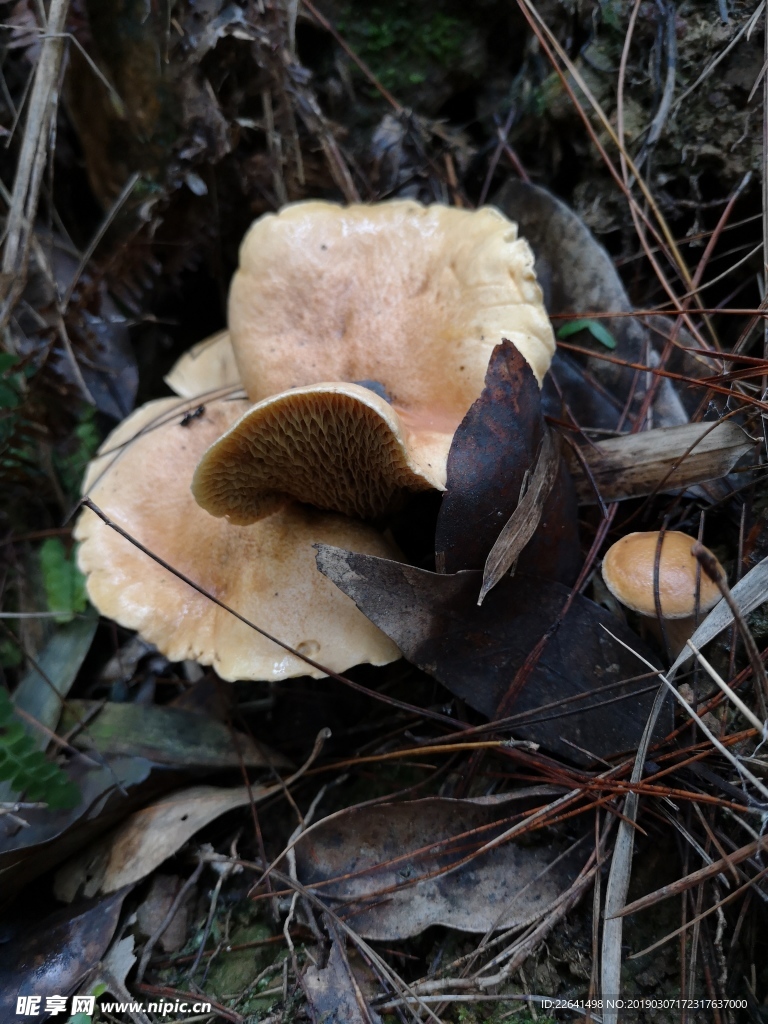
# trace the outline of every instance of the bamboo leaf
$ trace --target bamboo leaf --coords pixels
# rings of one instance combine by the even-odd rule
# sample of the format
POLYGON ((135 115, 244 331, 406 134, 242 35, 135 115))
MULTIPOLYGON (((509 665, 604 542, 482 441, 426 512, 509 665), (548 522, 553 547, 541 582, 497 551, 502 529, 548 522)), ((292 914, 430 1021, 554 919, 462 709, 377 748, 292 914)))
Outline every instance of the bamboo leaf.
POLYGON ((590 318, 583 318, 571 321, 562 325, 557 331, 557 337, 563 339, 584 330, 589 331, 595 339, 607 348, 612 350, 616 348, 616 342, 612 334, 597 320, 590 318))

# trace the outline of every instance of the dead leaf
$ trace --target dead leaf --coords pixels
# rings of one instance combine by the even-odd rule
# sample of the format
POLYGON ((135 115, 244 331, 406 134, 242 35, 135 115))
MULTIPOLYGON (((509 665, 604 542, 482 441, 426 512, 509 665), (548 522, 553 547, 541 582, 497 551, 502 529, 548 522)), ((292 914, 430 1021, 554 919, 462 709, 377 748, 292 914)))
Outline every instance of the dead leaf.
POLYGON ((560 468, 560 454, 559 445, 550 430, 546 429, 530 481, 517 507, 499 535, 485 563, 482 586, 478 600, 480 605, 487 594, 507 572, 514 572, 519 555, 534 534, 539 524, 543 505, 548 498, 560 468))
MULTIPOLYGON (((525 472, 532 469, 545 433, 540 391, 530 368, 515 346, 505 340, 493 350, 486 376, 484 390, 464 418, 454 436, 448 458, 447 481, 437 525, 435 546, 437 566, 447 573, 482 568, 503 527, 518 506, 525 472)), ((542 507, 538 529, 519 557, 517 570, 569 583, 575 579, 580 565, 576 505, 572 485, 563 462, 556 480, 542 507)))
POLYGON ((154 646, 141 638, 138 634, 134 634, 119 647, 116 652, 107 662, 99 673, 99 682, 105 685, 112 686, 117 683, 128 683, 137 671, 140 661, 149 655, 158 655, 157 650, 154 646))
POLYGON ((97 990, 105 991, 127 1004, 132 1003, 132 1009, 127 1012, 134 1024, 152 1024, 148 1016, 134 1003, 126 985, 126 979, 136 962, 137 957, 134 951, 134 935, 128 935, 115 941, 105 957, 97 966, 94 972, 88 979, 87 989, 92 993, 97 990))
POLYGON ((88 726, 73 739, 74 745, 85 750, 96 750, 103 754, 135 754, 159 764, 195 767, 237 767, 242 763, 249 767, 288 767, 286 759, 276 752, 257 746, 250 737, 230 729, 222 723, 188 710, 170 706, 144 705, 133 703, 105 703, 96 715, 91 715, 100 702, 81 700, 67 701, 62 727, 65 732, 84 719, 88 726))
POLYGON ((125 893, 118 893, 108 898, 60 910, 42 919, 26 924, 0 950, 0 1020, 9 1021, 16 1018, 16 1000, 18 995, 40 995, 43 1000, 52 994, 68 995, 101 958, 107 948, 116 928, 125 893))
MULTIPOLYGON (((377 625, 395 641, 407 659, 431 675, 474 708, 491 719, 536 643, 553 627, 569 596, 569 589, 555 582, 518 574, 502 579, 480 608, 476 604, 482 574, 474 571, 442 576, 396 562, 318 545, 317 566, 377 625)), ((606 610, 577 594, 566 616, 545 644, 543 652, 520 690, 509 713, 517 716, 511 726, 514 735, 534 741, 578 764, 593 764, 594 757, 607 758, 636 748, 658 687, 654 677, 638 679, 638 659, 615 642, 601 625, 657 666, 657 660, 633 632, 606 610)), ((671 729, 671 710, 659 728, 671 729)))
POLYGON ((315 892, 359 934, 367 939, 394 941, 416 935, 435 923, 474 934, 509 927, 534 918, 570 884, 581 866, 578 857, 570 853, 555 863, 568 844, 548 838, 540 843, 522 846, 511 841, 479 854, 460 866, 452 867, 508 829, 515 813, 527 806, 511 795, 502 802, 430 798, 411 802, 378 804, 346 809, 323 820, 300 836, 295 847, 298 879, 309 888, 326 882, 315 892))
POLYGON ((134 813, 109 834, 60 869, 55 878, 55 890, 59 899, 72 900, 81 888, 84 896, 112 892, 143 879, 179 850, 197 831, 227 812, 250 803, 251 798, 258 801, 281 790, 280 785, 241 787, 226 789, 201 785, 178 791, 134 813))
MULTIPOLYGON (((152 879, 149 891, 137 910, 137 925, 141 934, 148 939, 156 933, 164 921, 182 885, 182 880, 176 875, 156 873, 152 879)), ((186 893, 186 897, 175 913, 173 918, 156 942, 165 953, 177 952, 185 944, 188 915, 188 904, 195 891, 194 887, 186 893)))
MULTIPOLYGON (((611 258, 574 211, 544 188, 510 178, 493 199, 493 203, 515 222, 535 253, 537 278, 544 292, 545 305, 549 314, 604 312, 631 313, 632 305, 611 258)), ((544 386, 546 412, 556 417, 562 417, 562 401, 556 383, 582 428, 614 428, 634 387, 635 391, 630 414, 636 409, 648 386, 648 374, 635 379, 635 371, 595 357, 585 359, 587 376, 578 368, 581 361, 558 351, 544 386)), ((654 338, 663 345, 664 337, 645 326, 638 317, 617 316, 599 320, 616 342, 616 350, 610 354, 628 361, 649 364, 654 338)), ((686 422, 688 415, 670 380, 664 380, 659 384, 654 408, 656 425, 670 426, 686 422)), ((578 338, 578 346, 600 354, 606 350, 585 330, 578 338)), ((658 317, 653 327, 669 330, 669 323, 658 317)), ((567 321, 555 321, 556 327, 567 321)))
POLYGON ((133 408, 138 386, 138 369, 125 316, 118 308, 102 283, 89 280, 86 273, 80 284, 82 291, 68 306, 62 318, 59 308, 62 299, 69 294, 80 267, 80 256, 65 239, 55 233, 38 231, 36 237, 42 244, 33 248, 29 275, 18 317, 17 349, 20 355, 34 355, 44 338, 52 347, 43 369, 60 392, 64 389, 90 402, 101 412, 115 420, 125 418, 133 408))
POLYGON ((324 1024, 380 1024, 381 1017, 368 1006, 351 968, 342 940, 334 935, 328 960, 324 968, 309 965, 300 980, 315 1020, 320 1021, 324 1024))

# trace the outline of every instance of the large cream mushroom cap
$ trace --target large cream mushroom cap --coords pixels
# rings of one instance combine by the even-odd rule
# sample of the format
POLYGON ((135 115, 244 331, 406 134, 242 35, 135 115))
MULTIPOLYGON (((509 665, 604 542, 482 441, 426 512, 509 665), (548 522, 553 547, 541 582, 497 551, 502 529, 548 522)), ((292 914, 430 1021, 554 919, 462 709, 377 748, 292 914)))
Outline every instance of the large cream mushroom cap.
POLYGON ((229 304, 230 334, 243 385, 254 403, 291 388, 321 381, 378 381, 398 408, 422 416, 433 415, 441 429, 450 421, 454 430, 481 391, 491 351, 505 337, 517 345, 541 384, 555 351, 554 338, 534 272, 534 259, 528 243, 517 237, 517 227, 493 207, 472 211, 437 205, 424 206, 408 199, 373 204, 344 206, 316 201, 295 203, 255 221, 241 245, 239 268, 232 282, 229 304))
POLYGON ((267 399, 250 408, 233 427, 208 449, 195 471, 191 490, 199 505, 214 516, 227 516, 235 524, 252 523, 284 504, 287 498, 363 518, 374 518, 394 507, 403 492, 445 487, 445 467, 451 435, 413 424, 412 430, 387 401, 368 388, 356 384, 325 383, 292 390, 267 399))
MULTIPOLYGON (((696 613, 697 576, 699 580, 698 610, 705 614, 721 597, 719 587, 703 572, 698 572, 698 561, 691 552, 695 539, 679 531, 666 531, 662 540, 659 567, 659 594, 662 616, 666 619, 687 619, 696 613)), ((654 571, 659 531, 630 533, 619 540, 608 550, 603 561, 602 574, 607 587, 618 601, 641 615, 653 617, 657 614, 654 595, 654 571)))
MULTIPOLYGON (((358 663, 387 664, 400 656, 394 644, 316 569, 314 543, 321 542, 390 558, 394 552, 378 532, 356 521, 290 504, 252 526, 238 527, 209 515, 195 503, 188 486, 201 453, 236 421, 248 405, 247 400, 227 399, 206 402, 203 413, 182 426, 184 413, 195 408, 193 402, 170 398, 148 403, 117 427, 89 467, 82 489, 106 515, 164 560, 263 629, 332 670, 341 672, 358 663)), ((321 673, 262 636, 188 586, 103 523, 90 509, 84 509, 76 525, 75 536, 81 543, 77 557, 93 604, 105 615, 138 632, 173 661, 191 659, 213 667, 222 678, 274 680, 321 673)))

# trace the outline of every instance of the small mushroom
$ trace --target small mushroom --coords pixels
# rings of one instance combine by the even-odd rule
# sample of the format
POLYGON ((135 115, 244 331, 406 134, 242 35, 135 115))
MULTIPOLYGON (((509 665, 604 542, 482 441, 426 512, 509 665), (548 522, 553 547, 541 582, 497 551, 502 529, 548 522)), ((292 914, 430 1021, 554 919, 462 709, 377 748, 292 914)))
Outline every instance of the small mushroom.
MULTIPOLYGON (((658 594, 664 627, 672 658, 676 657, 694 631, 697 621, 717 603, 721 596, 718 586, 704 573, 698 570, 698 563, 691 551, 695 539, 681 532, 668 530, 662 538, 658 575, 658 594)), ((660 532, 631 532, 609 548, 603 560, 602 573, 605 584, 620 603, 645 618, 659 641, 663 635, 657 616, 654 582, 655 565, 660 532)), ((718 568, 723 571, 717 559, 712 555, 718 568)))
MULTIPOLYGON (((209 515, 197 505, 188 489, 193 470, 202 452, 238 418, 248 401, 234 399, 206 401, 202 413, 182 426, 193 402, 172 398, 147 403, 116 428, 89 467, 82 489, 110 518, 156 554, 257 625, 336 672, 360 663, 385 664, 400 657, 395 645, 316 569, 314 543, 321 542, 385 557, 398 557, 379 532, 357 521, 291 503, 251 526, 237 527, 209 515)), ((80 569, 86 574, 89 598, 103 614, 138 632, 173 661, 190 659, 214 667, 222 678, 276 680, 303 675, 318 677, 323 674, 268 640, 188 586, 101 521, 92 511, 84 508, 75 528, 80 569)))
POLYGON ((445 489, 447 455, 453 434, 482 388, 490 354, 504 337, 516 344, 541 384, 554 352, 554 338, 534 273, 532 252, 513 224, 493 207, 470 211, 437 205, 425 206, 409 200, 343 207, 327 202, 296 203, 254 222, 243 243, 229 302, 230 339, 245 390, 255 405, 202 464, 195 479, 195 492, 205 509, 238 522, 252 521, 286 494, 349 514, 375 516, 386 510, 401 490, 445 489), (250 495, 247 501, 229 486, 229 478, 241 473, 250 495), (258 465, 250 469, 243 460, 252 456, 258 465), (287 446, 296 450, 295 462, 286 453, 287 446))

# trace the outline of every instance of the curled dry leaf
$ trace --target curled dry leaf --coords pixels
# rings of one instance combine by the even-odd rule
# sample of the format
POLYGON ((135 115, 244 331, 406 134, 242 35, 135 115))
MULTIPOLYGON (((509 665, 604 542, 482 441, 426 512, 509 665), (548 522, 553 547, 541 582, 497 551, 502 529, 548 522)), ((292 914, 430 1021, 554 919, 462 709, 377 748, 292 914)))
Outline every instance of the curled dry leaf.
POLYGON ((435 923, 470 933, 483 933, 533 920, 572 883, 581 865, 578 855, 566 852, 566 843, 549 837, 540 843, 521 846, 509 841, 473 857, 474 852, 501 835, 532 801, 521 801, 513 795, 499 801, 437 798, 350 808, 325 818, 300 837, 295 847, 298 878, 306 886, 320 886, 315 892, 360 935, 369 939, 395 941, 414 936, 435 923))
MULTIPOLYGON (((744 617, 768 600, 768 558, 765 558, 751 569, 746 575, 733 586, 731 594, 744 617)), ((720 600, 699 625, 689 639, 696 648, 702 648, 733 622, 733 615, 725 600, 720 600)), ((692 655, 691 649, 686 646, 679 653, 668 674, 670 678, 692 655)))
POLYGON ((478 601, 480 605, 488 593, 507 572, 514 572, 519 555, 534 534, 539 524, 543 504, 547 501, 561 467, 558 442, 546 428, 545 433, 532 474, 517 507, 497 538, 486 561, 483 573, 483 581, 478 601))
MULTIPOLYGON (((494 204, 518 223, 521 234, 528 240, 535 254, 537 276, 544 292, 545 304, 549 314, 604 312, 626 313, 632 310, 628 295, 608 253, 573 210, 545 189, 511 178, 494 197, 494 204)), ((586 359, 586 374, 575 358, 559 349, 554 359, 545 389, 546 412, 554 416, 561 416, 562 402, 558 387, 581 427, 614 428, 634 387, 634 409, 647 389, 649 374, 635 381, 636 371, 594 356, 586 359)), ((650 363, 652 343, 664 341, 664 332, 669 333, 670 323, 661 317, 653 317, 653 331, 635 317, 617 316, 599 320, 616 342, 616 350, 610 354, 630 362, 650 363)), ((684 422, 689 418, 670 380, 662 380, 654 404, 655 420, 658 425, 670 426, 684 422)), ((578 340, 579 346, 600 353, 606 349, 585 330, 578 340)))
POLYGON ((0 1019, 7 1021, 16 1020, 16 1000, 18 995, 41 996, 44 1005, 45 997, 54 993, 64 995, 70 993, 102 957, 110 942, 116 928, 125 892, 104 899, 66 908, 41 919, 28 923, 9 941, 0 946, 0 1019))
MULTIPOLYGON (((492 352, 482 393, 468 411, 454 435, 448 458, 447 485, 438 519, 435 544, 437 565, 446 573, 482 568, 502 528, 518 507, 526 470, 532 470, 546 431, 540 393, 535 377, 513 344, 505 340, 492 352)), ((538 531, 519 555, 517 570, 566 582, 575 580, 580 563, 575 496, 563 462, 548 497, 538 507, 538 531)))
POLYGON ((72 900, 83 885, 82 895, 112 892, 143 879, 181 848, 197 831, 227 812, 280 791, 280 785, 254 786, 229 789, 206 786, 197 786, 178 791, 134 813, 112 832, 61 868, 56 877, 55 888, 58 898, 72 900))
MULTIPOLYGON (((405 657, 483 714, 492 719, 532 650, 557 621, 571 592, 561 584, 520 574, 502 579, 479 608, 477 602, 482 573, 434 574, 404 564, 318 545, 318 567, 398 644, 405 657)), ((515 716, 511 725, 514 735, 532 740, 580 765, 635 749, 658 688, 652 672, 638 678, 638 659, 614 640, 606 629, 657 666, 658 662, 639 638, 613 615, 581 595, 576 595, 567 614, 548 640, 507 714, 515 716)), ((672 717, 662 714, 659 728, 668 731, 672 717)))

